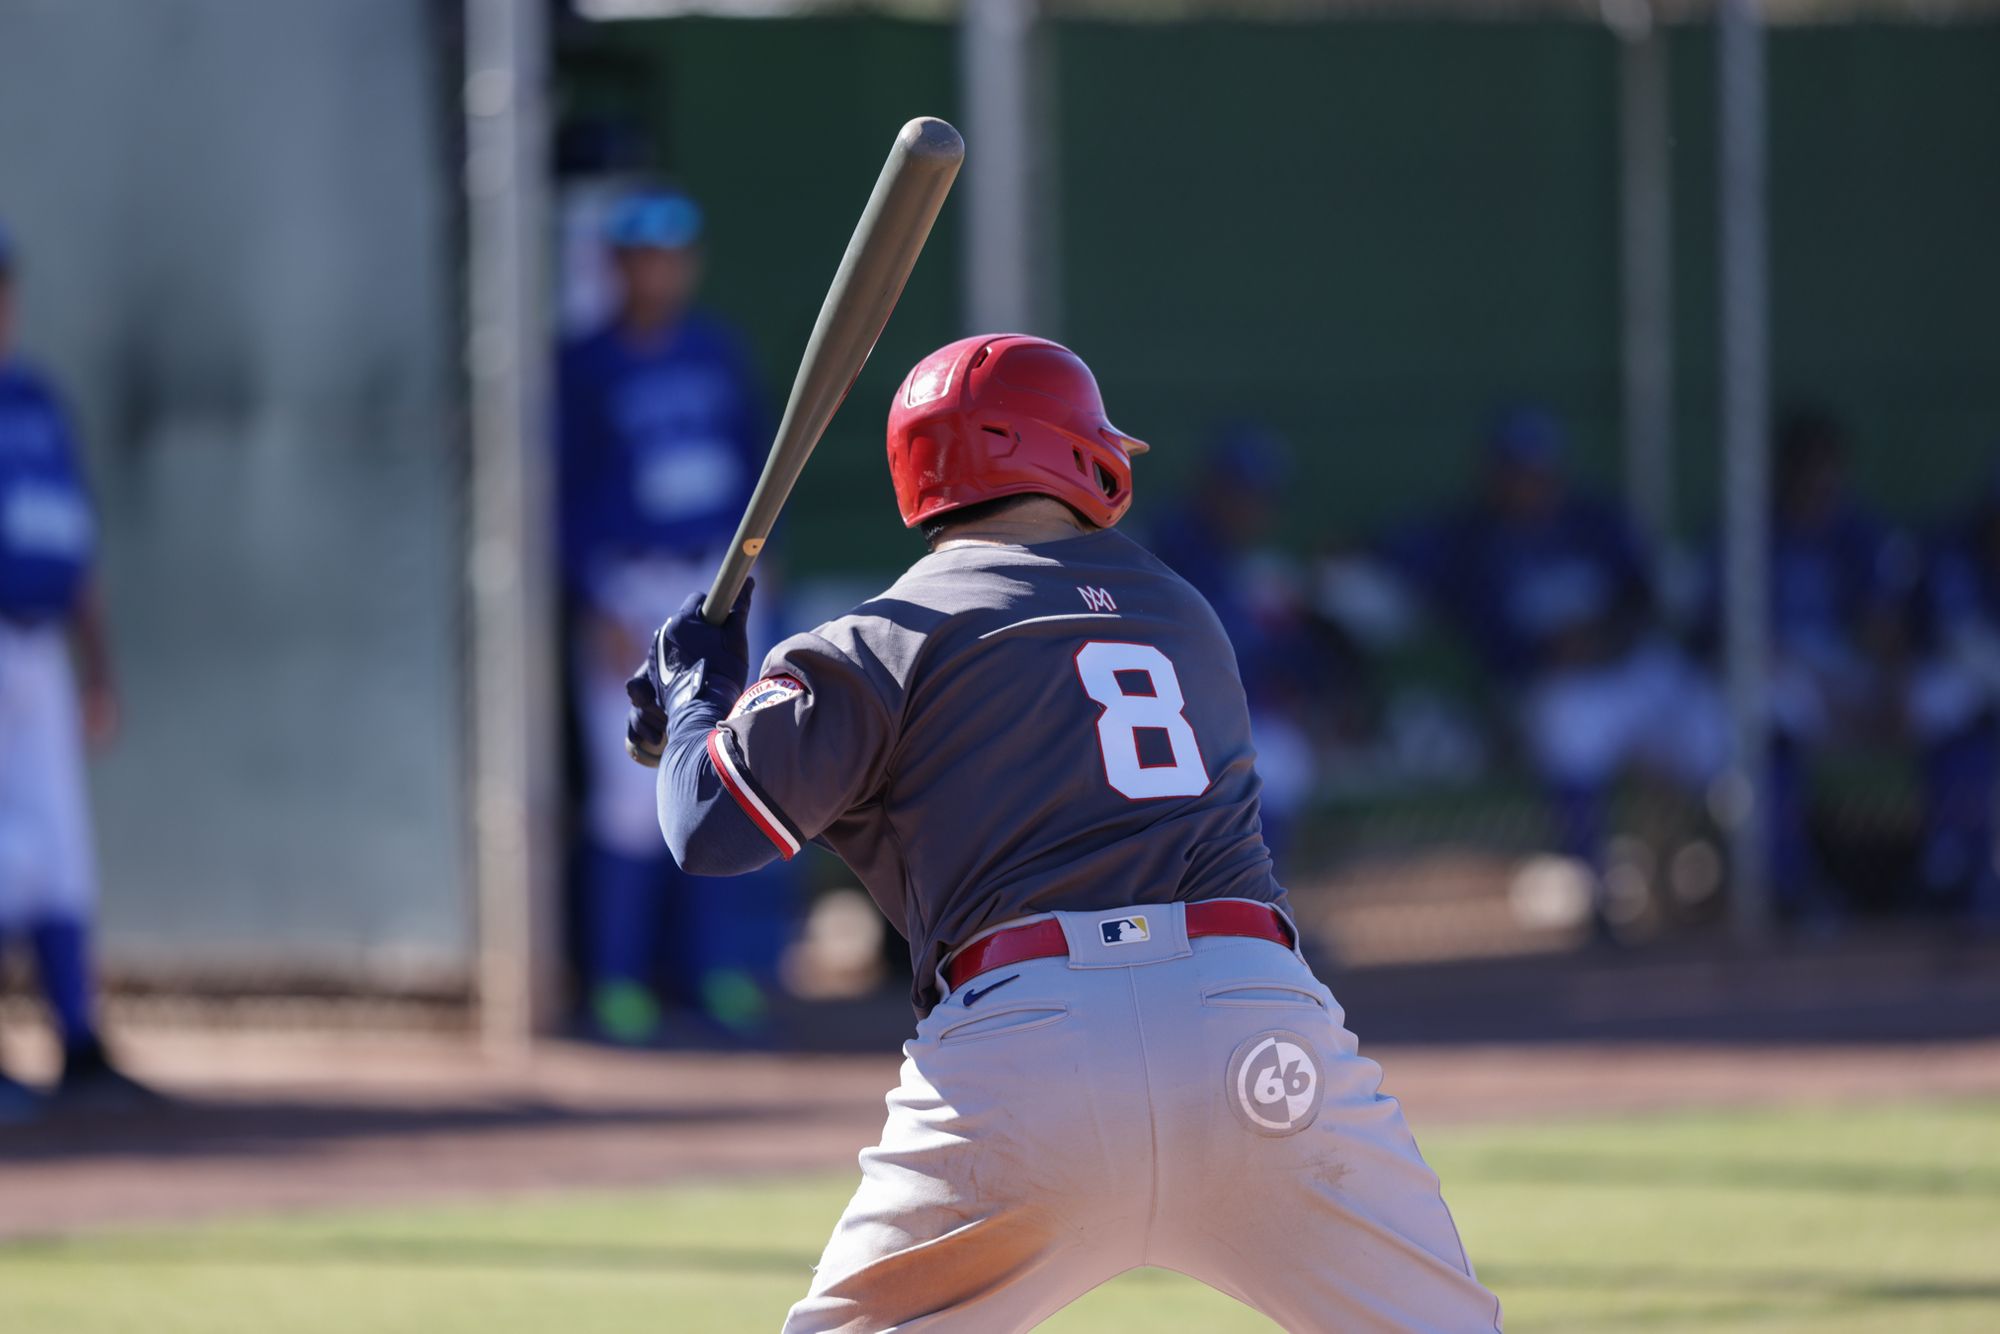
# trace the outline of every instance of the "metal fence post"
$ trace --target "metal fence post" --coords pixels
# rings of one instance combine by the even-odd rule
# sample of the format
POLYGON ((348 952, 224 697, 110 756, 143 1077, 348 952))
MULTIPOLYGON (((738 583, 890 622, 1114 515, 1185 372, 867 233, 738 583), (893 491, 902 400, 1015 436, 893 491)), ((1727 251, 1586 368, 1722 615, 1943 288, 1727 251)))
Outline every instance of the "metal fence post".
POLYGON ((547 11, 544 0, 467 0, 465 73, 468 338, 471 448, 468 573, 470 634, 472 835, 478 933, 478 998, 482 1038, 497 1055, 517 1054, 552 1021, 557 1000, 556 711, 548 408, 549 327, 545 314, 547 226, 547 11))
POLYGON ((1629 0, 1604 10, 1619 40, 1622 411, 1628 506, 1658 554, 1673 532, 1673 431, 1671 165, 1666 39, 1647 0, 1629 0))
POLYGON ((1725 537, 1724 602, 1728 689, 1734 740, 1733 764, 1720 807, 1730 823, 1732 924, 1738 939, 1748 943, 1767 935, 1772 915, 1769 855, 1769 545, 1770 505, 1768 342, 1769 335, 1766 184, 1765 42, 1758 0, 1721 0, 1718 28, 1719 205, 1722 497, 1725 537))
POLYGON ((1035 106, 1036 0, 965 0, 959 27, 959 70, 964 99, 964 128, 967 145, 962 266, 965 331, 1037 331, 1039 280, 1037 264, 1037 140, 1040 123, 1035 106))

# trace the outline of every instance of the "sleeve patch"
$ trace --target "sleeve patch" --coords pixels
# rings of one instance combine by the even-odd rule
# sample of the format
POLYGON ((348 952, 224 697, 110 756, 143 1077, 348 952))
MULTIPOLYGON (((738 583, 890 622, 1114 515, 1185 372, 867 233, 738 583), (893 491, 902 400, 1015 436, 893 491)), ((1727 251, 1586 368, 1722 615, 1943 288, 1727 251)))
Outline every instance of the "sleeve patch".
POLYGON ((735 719, 752 712, 779 704, 807 693, 807 689, 803 682, 788 674, 777 674, 758 680, 745 690, 728 714, 728 719, 735 719))

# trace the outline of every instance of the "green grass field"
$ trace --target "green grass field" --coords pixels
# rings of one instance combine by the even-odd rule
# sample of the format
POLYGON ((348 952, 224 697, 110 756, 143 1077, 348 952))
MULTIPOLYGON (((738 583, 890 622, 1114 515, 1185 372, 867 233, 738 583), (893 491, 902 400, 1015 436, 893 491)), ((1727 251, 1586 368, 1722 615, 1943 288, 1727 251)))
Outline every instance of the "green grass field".
MULTIPOLYGON (((2000 1331, 2000 1103, 1949 1103, 1782 1112, 1760 1111, 1441 1131, 1425 1138, 1482 1275, 1504 1296, 1511 1330, 1969 1331, 2000 1331)), ((0 1329, 12 1334, 375 1332, 379 1334, 775 1330, 851 1185, 845 1176, 251 1221, 0 1246, 0 1329)), ((1179 1277, 1147 1270, 1123 1276, 1045 1325, 1052 1332, 1270 1329, 1258 1316, 1179 1277)))

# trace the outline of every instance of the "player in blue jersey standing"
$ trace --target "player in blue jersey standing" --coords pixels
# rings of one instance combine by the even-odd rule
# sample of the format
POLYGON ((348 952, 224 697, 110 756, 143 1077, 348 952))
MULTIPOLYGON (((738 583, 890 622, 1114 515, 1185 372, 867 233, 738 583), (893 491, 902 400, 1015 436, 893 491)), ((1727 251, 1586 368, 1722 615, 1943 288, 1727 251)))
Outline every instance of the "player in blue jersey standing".
POLYGON ((783 929, 784 872, 744 893, 706 894, 679 874, 659 841, 652 786, 622 752, 625 675, 654 630, 660 608, 705 585, 747 502, 768 442, 761 397, 746 352, 734 330, 693 304, 700 277, 702 216, 696 203, 677 191, 658 189, 630 194, 611 211, 607 231, 621 302, 607 325, 564 346, 559 367, 560 550, 574 629, 573 674, 587 770, 583 879, 584 958, 592 1023, 601 1036, 638 1043, 655 1035, 661 1018, 649 981, 663 952, 671 990, 731 1028, 752 1024, 762 1007, 757 974, 768 969, 783 929))
MULTIPOLYGON (((66 412, 49 383, 13 355, 15 253, 0 228, 0 951, 24 941, 33 949, 41 986, 61 1038, 64 1066, 54 1094, 56 1104, 109 1106, 145 1099, 145 1091, 109 1065, 93 1009, 89 938, 97 886, 84 775, 84 740, 108 741, 118 720, 102 608, 93 575, 97 528, 77 446, 66 412)), ((30 1118, 41 1108, 38 1096, 0 1072, 0 1123, 30 1118)))

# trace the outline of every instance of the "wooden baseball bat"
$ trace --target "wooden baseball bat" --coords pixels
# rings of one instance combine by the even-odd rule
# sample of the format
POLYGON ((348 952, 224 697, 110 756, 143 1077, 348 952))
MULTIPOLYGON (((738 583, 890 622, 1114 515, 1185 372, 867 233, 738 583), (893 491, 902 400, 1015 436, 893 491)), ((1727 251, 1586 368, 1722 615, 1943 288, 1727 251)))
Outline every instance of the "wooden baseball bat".
POLYGON ((731 546, 724 558, 703 604, 703 617, 713 625, 725 620, 807 460, 862 369, 902 291, 963 160, 964 144, 956 129, 941 119, 921 116, 902 127, 846 249, 809 338, 768 458, 731 546))

